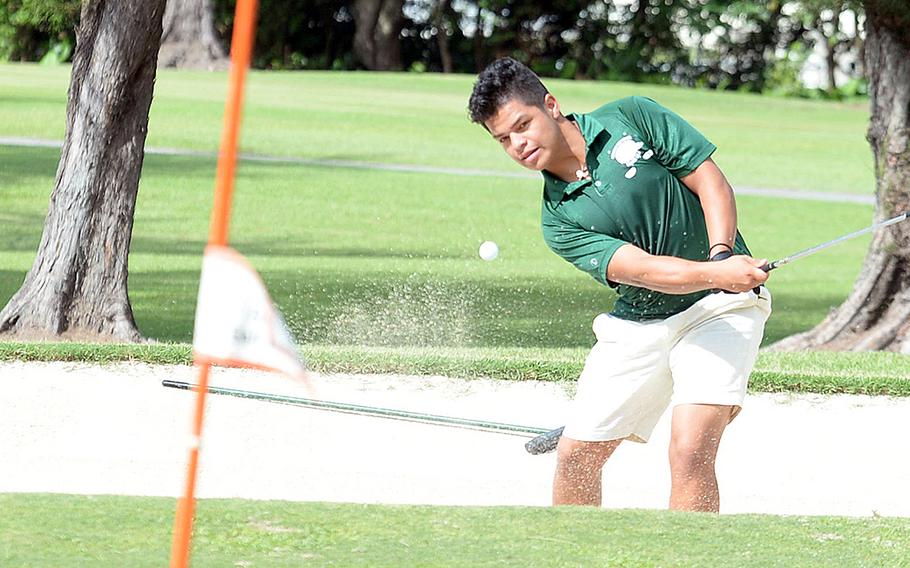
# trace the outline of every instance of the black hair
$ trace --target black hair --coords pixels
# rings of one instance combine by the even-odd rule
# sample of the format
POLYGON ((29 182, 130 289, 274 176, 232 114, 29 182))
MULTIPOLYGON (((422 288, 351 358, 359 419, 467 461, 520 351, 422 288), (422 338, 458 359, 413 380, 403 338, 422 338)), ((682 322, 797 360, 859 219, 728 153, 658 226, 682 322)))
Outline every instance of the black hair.
POLYGON ((468 109, 472 122, 483 124, 497 113, 500 108, 511 100, 516 99, 526 104, 544 108, 544 99, 549 92, 535 73, 525 65, 508 56, 494 61, 479 74, 469 101, 468 109))

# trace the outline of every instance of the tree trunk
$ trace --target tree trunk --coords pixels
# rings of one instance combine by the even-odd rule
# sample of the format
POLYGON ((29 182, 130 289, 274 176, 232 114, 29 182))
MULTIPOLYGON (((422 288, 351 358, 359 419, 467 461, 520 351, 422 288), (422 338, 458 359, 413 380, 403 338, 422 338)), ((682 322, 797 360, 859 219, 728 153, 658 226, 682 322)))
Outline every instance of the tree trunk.
POLYGON ((356 27, 353 45, 356 57, 367 69, 377 71, 390 71, 402 69, 399 38, 403 22, 403 0, 354 0, 354 16, 356 27))
POLYGON ((190 69, 222 70, 228 67, 228 58, 215 31, 213 21, 213 12, 211 0, 167 0, 164 18, 162 38, 158 59, 159 66, 190 69))
POLYGON ((485 52, 485 39, 483 31, 483 18, 484 10, 480 4, 478 3, 475 19, 475 29, 472 43, 475 66, 475 73, 479 73, 484 69, 488 62, 485 52))
POLYGON ((837 66, 836 57, 836 49, 832 42, 836 40, 829 38, 824 38, 826 43, 825 47, 826 69, 828 89, 828 92, 833 94, 837 91, 836 76, 836 70, 837 66))
POLYGON ((859 11, 854 9, 852 11, 854 33, 853 46, 857 55, 856 64, 854 71, 856 77, 865 77, 865 58, 863 34, 861 30, 861 23, 857 12, 859 11))
POLYGON ((138 341, 142 338, 135 324, 127 291, 128 253, 152 96, 165 0, 126 2, 118 0, 86 0, 82 8, 68 96, 66 133, 54 187, 37 256, 20 289, 0 313, 0 332, 23 339, 74 339, 138 341))
MULTIPOLYGON (((814 329, 785 339, 771 346, 779 350, 820 349, 859 351, 886 350, 910 353, 910 222, 903 222, 876 232, 853 291, 847 300, 814 329)), ((869 73, 872 114, 867 135, 874 154, 877 191, 876 220, 883 220, 910 209, 910 44, 901 28, 882 25, 870 13, 867 17, 867 36, 865 44, 865 67, 869 73)))
POLYGON ((432 19, 436 32, 437 43, 440 54, 442 69, 443 73, 453 73, 453 63, 448 35, 448 27, 446 24, 446 19, 447 13, 451 4, 451 0, 436 0, 436 3, 433 14, 432 19))

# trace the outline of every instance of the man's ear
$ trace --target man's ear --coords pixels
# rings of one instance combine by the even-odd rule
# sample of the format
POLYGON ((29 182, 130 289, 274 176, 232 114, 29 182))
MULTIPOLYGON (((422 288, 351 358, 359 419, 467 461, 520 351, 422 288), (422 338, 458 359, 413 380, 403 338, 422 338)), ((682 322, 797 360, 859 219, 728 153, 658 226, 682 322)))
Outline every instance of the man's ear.
POLYGON ((546 93, 544 100, 544 106, 545 110, 553 119, 557 119, 562 116, 560 106, 556 98, 552 94, 546 93))

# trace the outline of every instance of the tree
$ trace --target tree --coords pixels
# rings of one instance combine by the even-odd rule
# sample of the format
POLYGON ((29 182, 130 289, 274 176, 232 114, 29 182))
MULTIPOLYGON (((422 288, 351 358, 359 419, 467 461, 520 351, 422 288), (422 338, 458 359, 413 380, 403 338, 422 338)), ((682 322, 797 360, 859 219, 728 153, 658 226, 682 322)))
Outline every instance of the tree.
POLYGON ((787 28, 780 25, 784 19, 784 0, 764 0, 757 2, 742 0, 731 1, 705 0, 702 5, 687 11, 686 24, 691 32, 701 37, 695 62, 680 73, 680 79, 684 84, 706 86, 714 88, 760 92, 764 89, 771 61, 775 56, 776 48, 791 44, 793 38, 784 37, 787 28), (709 48, 704 42, 709 42, 714 45, 709 48))
MULTIPOLYGON (((273 69, 353 69, 353 39, 355 28, 353 17, 352 0, 260 0, 258 18, 254 44, 252 66, 256 68, 273 69)), ((228 39, 232 35, 236 0, 212 0, 214 27, 220 37, 228 39)))
POLYGON ((66 132, 51 200, 36 258, 22 285, 0 313, 0 332, 23 338, 85 338, 95 340, 139 341, 141 337, 135 323, 127 291, 128 256, 139 178, 143 160, 165 1, 123 2, 119 0, 86 0, 82 7, 68 95, 66 132))
MULTIPOLYGON (((867 136, 873 151, 876 180, 876 219, 882 220, 910 209, 910 30, 910 7, 902 0, 865 0, 866 17, 865 66, 870 83, 871 115, 867 136)), ((903 222, 876 233, 872 241, 859 276, 849 297, 814 329, 782 340, 772 347, 782 350, 815 348, 856 351, 887 350, 910 353, 910 223, 903 222)))
POLYGON ((403 0, 354 0, 353 5, 356 28, 353 47, 357 58, 368 70, 383 71, 401 70, 400 34, 403 22, 403 0))
POLYGON ((227 69, 228 59, 214 28, 213 8, 211 0, 167 0, 158 62, 160 66, 193 69, 227 69))
POLYGON ((858 0, 801 0, 799 7, 793 17, 797 18, 801 17, 806 20, 806 27, 814 31, 820 38, 820 45, 824 48, 828 91, 833 94, 837 91, 836 74, 838 67, 838 59, 848 51, 856 49, 861 41, 856 13, 861 10, 858 0), (854 19, 854 35, 848 35, 841 27, 841 17, 848 12, 852 14, 854 19))
POLYGON ((78 18, 80 7, 80 0, 0 0, 0 60, 25 61, 37 61, 50 55, 54 60, 61 61, 68 60, 72 50, 74 32, 78 18))
POLYGON ((450 32, 447 17, 451 11, 451 0, 436 0, 432 13, 431 20, 436 32, 435 34, 437 42, 443 73, 453 73, 453 61, 449 41, 450 32))

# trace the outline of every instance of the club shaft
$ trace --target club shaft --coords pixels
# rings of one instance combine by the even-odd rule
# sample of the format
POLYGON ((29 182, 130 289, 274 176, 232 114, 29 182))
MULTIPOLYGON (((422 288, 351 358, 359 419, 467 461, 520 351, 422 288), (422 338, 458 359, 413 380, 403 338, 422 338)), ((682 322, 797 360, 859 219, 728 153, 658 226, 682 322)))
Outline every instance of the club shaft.
MULTIPOLYGON (((468 419, 383 408, 295 397, 250 391, 220 387, 208 387, 207 393, 224 395, 306 407, 310 408, 391 419, 405 420, 437 425, 498 432, 517 435, 538 435, 548 432, 548 429, 480 420, 468 419)), ((179 381, 165 380, 161 384, 166 387, 188 390, 195 390, 199 385, 179 381)))
POLYGON ((910 212, 909 211, 885 221, 874 224, 870 226, 815 246, 798 252, 779 260, 770 263, 766 271, 769 271, 781 266, 810 255, 845 241, 890 225, 906 220, 910 212))

